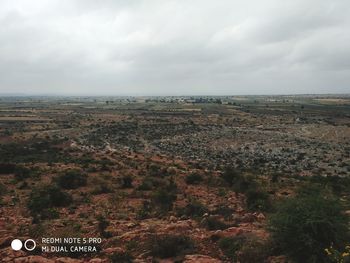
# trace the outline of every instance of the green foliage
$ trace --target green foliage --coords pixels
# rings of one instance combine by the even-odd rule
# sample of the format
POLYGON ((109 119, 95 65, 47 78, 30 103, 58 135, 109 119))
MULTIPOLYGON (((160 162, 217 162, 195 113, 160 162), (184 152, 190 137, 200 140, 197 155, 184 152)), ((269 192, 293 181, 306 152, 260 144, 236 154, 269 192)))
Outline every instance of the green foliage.
POLYGON ((137 189, 143 191, 148 191, 153 189, 157 187, 164 186, 166 186, 167 181, 163 179, 149 176, 146 176, 138 187, 137 189))
POLYGON ((235 211, 235 210, 231 208, 224 204, 222 204, 218 206, 212 213, 214 214, 218 214, 224 216, 226 220, 227 219, 230 218, 235 211))
POLYGON ((55 185, 49 185, 33 189, 30 195, 28 205, 27 203, 28 208, 33 216, 35 217, 39 216, 43 219, 52 218, 53 215, 57 216, 57 214, 53 208, 56 207, 62 207, 70 205, 72 202, 72 198, 69 194, 62 191, 55 185))
POLYGON ((267 211, 271 209, 271 204, 270 200, 269 195, 268 193, 262 190, 256 189, 251 189, 246 192, 246 198, 247 206, 249 210, 257 211, 267 211))
POLYGON ((57 184, 61 187, 65 189, 76 189, 83 186, 86 186, 87 182, 87 175, 82 173, 81 171, 77 170, 73 169, 75 170, 69 170, 64 173, 56 178, 57 184))
POLYGON ((244 237, 240 236, 235 236, 233 237, 225 237, 220 239, 218 243, 219 246, 222 251, 227 257, 235 262, 236 262, 237 259, 236 254, 241 248, 244 240, 244 237))
POLYGON ((31 162, 62 162, 70 160, 70 156, 64 153, 57 145, 63 142, 63 140, 43 140, 36 139, 23 142, 2 144, 0 148, 0 159, 4 162, 22 163, 31 162))
POLYGON ((99 182, 95 184, 93 189, 91 193, 94 195, 104 194, 108 193, 112 193, 113 191, 113 189, 111 187, 107 182, 103 181, 99 181, 99 182))
POLYGON ((204 224, 208 230, 223 230, 228 228, 232 225, 229 225, 224 222, 220 220, 217 217, 211 216, 207 218, 203 221, 204 224))
POLYGON ((26 228, 28 228, 28 233, 30 237, 35 238, 40 238, 44 236, 47 232, 47 227, 42 224, 34 224, 27 227, 26 225, 26 228))
POLYGON ((221 176, 224 181, 230 186, 233 186, 235 182, 241 178, 242 177, 241 172, 231 167, 228 167, 221 176))
POLYGON ((152 208, 151 205, 151 203, 147 201, 144 201, 141 208, 137 211, 136 218, 142 220, 150 217, 152 208))
POLYGON ((188 217, 197 218, 199 218, 209 211, 203 204, 196 200, 190 200, 190 201, 185 207, 178 209, 178 215, 180 216, 184 215, 188 217))
POLYGON ((100 232, 101 236, 106 238, 111 237, 111 234, 108 232, 106 230, 109 225, 109 223, 105 217, 101 215, 99 215, 97 216, 98 226, 98 231, 100 232))
POLYGON ((143 191, 149 191, 153 189, 153 184, 152 180, 148 177, 144 179, 143 180, 139 186, 137 188, 138 190, 143 191))
POLYGON ((0 174, 9 174, 14 173, 15 169, 16 169, 16 165, 11 163, 0 163, 0 174))
POLYGON ((330 176, 313 176, 309 178, 310 183, 318 185, 320 188, 324 189, 328 189, 332 190, 335 195, 340 195, 343 193, 347 194, 350 187, 350 177, 330 176))
POLYGON ((242 172, 233 168, 227 168, 224 172, 221 177, 235 192, 244 193, 249 189, 254 188, 256 187, 256 183, 252 177, 250 176, 243 175, 242 172))
POLYGON ((192 173, 188 175, 185 180, 187 184, 198 184, 203 181, 203 176, 198 173, 192 173))
POLYGON ((121 180, 122 182, 122 188, 132 188, 132 186, 133 178, 129 175, 125 175, 127 176, 123 176, 121 180))
POLYGON ((246 238, 242 244, 240 248, 238 253, 236 253, 237 261, 243 263, 248 263, 265 262, 265 261, 269 254, 269 248, 266 243, 256 238, 246 238))
POLYGON ((119 252, 114 252, 110 257, 110 261, 113 263, 131 263, 133 262, 133 258, 130 254, 129 252, 125 251, 121 251, 119 252))
POLYGON ((331 199, 327 199, 317 193, 309 196, 305 195, 300 195, 294 198, 288 199, 281 203, 275 214, 271 216, 270 223, 270 229, 274 242, 279 245, 282 252, 294 259, 297 262, 326 262, 324 249, 332 245, 336 247, 342 246, 347 237, 347 233, 348 229, 347 225, 348 219, 342 212, 342 207, 339 201, 331 199))
POLYGON ((31 170, 23 166, 16 166, 16 168, 14 170, 14 174, 16 179, 20 181, 21 180, 23 180, 30 177, 31 173, 31 170))
POLYGON ((189 237, 181 235, 157 235, 152 237, 149 244, 152 256, 156 257, 165 258, 173 257, 188 254, 194 250, 194 245, 192 241, 189 237))
POLYGON ((169 191, 167 188, 163 187, 154 192, 152 196, 152 203, 159 207, 162 211, 168 211, 172 209, 174 201, 176 200, 176 193, 172 192, 174 191, 169 191))
POLYGON ((7 189, 5 185, 1 183, 0 184, 0 197, 7 193, 7 189))

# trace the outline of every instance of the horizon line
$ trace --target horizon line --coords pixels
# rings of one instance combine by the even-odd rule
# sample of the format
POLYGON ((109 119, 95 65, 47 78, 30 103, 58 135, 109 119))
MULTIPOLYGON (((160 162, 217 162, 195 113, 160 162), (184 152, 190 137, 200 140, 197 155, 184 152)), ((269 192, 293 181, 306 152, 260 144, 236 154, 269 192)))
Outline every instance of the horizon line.
POLYGON ((97 95, 99 94, 38 94, 16 93, 0 93, 0 97, 189 97, 193 96, 200 97, 198 96, 214 97, 245 96, 316 96, 323 95, 321 96, 330 95, 343 95, 350 96, 350 92, 346 93, 300 93, 278 94, 279 93, 271 94, 188 94, 183 94, 179 95, 171 94, 151 94, 153 95, 147 94, 103 94, 97 95))

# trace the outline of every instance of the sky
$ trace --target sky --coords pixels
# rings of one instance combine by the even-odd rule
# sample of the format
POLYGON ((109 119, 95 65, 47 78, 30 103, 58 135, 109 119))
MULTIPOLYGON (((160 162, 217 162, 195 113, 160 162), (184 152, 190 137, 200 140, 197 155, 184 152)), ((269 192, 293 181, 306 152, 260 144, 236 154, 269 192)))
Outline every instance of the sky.
POLYGON ((350 0, 344 0, 217 0, 34 0, 0 0, 0 94, 59 95, 221 95, 350 93, 350 0))

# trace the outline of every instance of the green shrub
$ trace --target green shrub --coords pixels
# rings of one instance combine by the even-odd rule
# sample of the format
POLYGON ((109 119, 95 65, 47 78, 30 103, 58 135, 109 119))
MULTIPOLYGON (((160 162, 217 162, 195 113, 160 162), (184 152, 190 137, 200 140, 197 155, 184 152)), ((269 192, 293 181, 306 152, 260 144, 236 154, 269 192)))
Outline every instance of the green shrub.
POLYGON ((23 166, 16 166, 16 168, 14 170, 14 176, 16 180, 21 181, 31 177, 33 177, 37 175, 37 173, 36 169, 30 169, 23 166))
POLYGON ((113 190, 109 184, 107 182, 103 181, 100 181, 96 183, 91 193, 94 195, 104 194, 108 193, 112 193, 113 191, 113 190))
POLYGON ((221 176, 224 181, 230 186, 233 186, 234 184, 238 179, 242 177, 241 172, 231 167, 227 167, 221 176))
POLYGON ((212 216, 210 216, 203 221, 203 222, 205 226, 208 230, 223 230, 228 228, 232 225, 227 224, 216 217, 212 216))
POLYGON ((111 263, 131 263, 133 262, 133 258, 130 254, 129 252, 125 251, 122 251, 118 252, 114 252, 110 257, 111 263))
POLYGON ((0 197, 7 193, 7 188, 4 184, 0 183, 0 197))
POLYGON ((123 176, 121 180, 122 182, 121 184, 122 188, 132 188, 132 186, 133 178, 129 175, 125 175, 127 176, 123 176))
POLYGON ((214 214, 216 214, 224 216, 225 220, 226 219, 230 218, 235 211, 235 210, 223 204, 222 204, 220 205, 219 205, 216 209, 211 212, 214 214))
POLYGON ((242 172, 233 168, 227 168, 221 176, 221 177, 235 192, 244 193, 250 189, 254 188, 256 187, 256 183, 252 177, 243 175, 242 172))
POLYGON ((97 216, 98 226, 98 231, 100 232, 101 236, 106 238, 111 237, 111 234, 108 232, 106 230, 109 225, 109 223, 105 217, 101 215, 99 215, 97 216))
POLYGON ((152 179, 151 181, 148 177, 144 179, 143 180, 139 186, 137 188, 138 190, 143 191, 149 191, 153 189, 153 184, 152 179))
POLYGON ((39 216, 43 219, 51 218, 51 215, 55 214, 57 217, 57 213, 52 209, 55 207, 62 207, 70 205, 72 201, 72 197, 68 194, 60 190, 57 186, 53 185, 46 186, 41 186, 43 187, 33 189, 29 197, 29 201, 27 205, 31 213, 34 217, 39 216))
POLYGON ((232 189, 236 192, 242 193, 246 193, 249 190, 257 188, 256 182, 254 180, 251 176, 240 176, 234 183, 232 187, 232 189))
POLYGON ((206 213, 209 211, 203 204, 196 200, 191 200, 185 207, 178 209, 178 215, 180 216, 184 215, 188 217, 196 218, 201 217, 206 213))
POLYGON ((348 230, 347 226, 348 218, 342 212, 342 207, 339 201, 325 198, 317 194, 309 196, 298 196, 294 198, 285 200, 278 208, 276 213, 270 217, 270 229, 274 242, 279 245, 282 252, 294 259, 297 262, 326 262, 325 257, 324 249, 329 247, 333 244, 334 247, 341 247, 346 239, 348 230))
POLYGON ((0 163, 0 174, 10 174, 15 172, 16 166, 15 164, 9 163, 0 163))
POLYGON ((237 261, 243 263, 248 263, 265 262, 266 259, 269 255, 269 248, 266 243, 256 238, 246 238, 242 244, 239 250, 236 254, 237 261))
POLYGON ((264 190, 252 189, 251 189, 246 192, 246 196, 247 208, 250 210, 257 211, 266 211, 270 210, 271 206, 270 198, 268 193, 263 191, 264 190))
POLYGON ((137 189, 143 191, 148 191, 153 189, 157 187, 164 186, 168 185, 167 184, 167 180, 166 180, 159 178, 148 176, 144 178, 141 183, 138 187, 137 189))
POLYGON ((175 191, 169 191, 167 188, 163 187, 154 192, 152 196, 152 203, 157 206, 163 211, 168 211, 172 209, 174 201, 176 200, 176 193, 173 192, 175 191))
POLYGON ((235 262, 236 262, 237 259, 236 254, 241 248, 245 238, 242 236, 236 236, 232 237, 225 237, 220 239, 218 243, 219 246, 222 251, 227 257, 235 262))
POLYGON ((202 175, 201 175, 197 173, 192 173, 188 175, 185 180, 187 184, 198 184, 203 181, 203 179, 202 175))
POLYGON ((151 208, 152 210, 151 203, 147 201, 144 201, 141 208, 137 211, 136 218, 142 220, 150 217, 151 213, 151 208))
POLYGON ((194 250, 194 245, 192 241, 189 237, 181 235, 173 235, 167 234, 169 235, 157 235, 152 237, 149 244, 152 256, 156 257, 165 258, 173 257, 178 256, 184 255, 190 253, 194 250))
POLYGON ((64 189, 76 189, 83 186, 86 186, 87 182, 87 175, 78 170, 68 170, 63 174, 57 177, 56 180, 58 185, 64 189))

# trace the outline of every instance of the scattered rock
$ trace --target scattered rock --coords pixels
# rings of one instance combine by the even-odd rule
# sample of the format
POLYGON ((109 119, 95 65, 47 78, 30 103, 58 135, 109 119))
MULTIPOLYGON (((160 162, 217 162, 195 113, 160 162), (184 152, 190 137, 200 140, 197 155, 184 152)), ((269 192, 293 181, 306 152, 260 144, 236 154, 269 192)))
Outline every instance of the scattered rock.
POLYGON ((170 216, 169 220, 171 221, 169 222, 176 222, 177 220, 178 219, 174 216, 170 216))
POLYGON ((45 258, 41 256, 29 256, 27 257, 21 257, 14 259, 13 263, 53 263, 56 261, 46 258, 45 258))
POLYGON ((248 213, 246 214, 245 214, 242 216, 240 221, 244 223, 250 223, 255 221, 256 220, 256 216, 252 215, 254 214, 248 213))
POLYGON ((261 213, 260 212, 257 216, 257 219, 260 221, 262 221, 266 219, 265 215, 261 213))
POLYGON ((184 263, 219 263, 223 261, 204 255, 201 255, 197 254, 195 255, 186 255, 185 258, 184 263))
POLYGON ((81 260, 69 258, 67 257, 63 257, 61 258, 57 258, 55 261, 55 263, 78 263, 82 262, 81 260))
POLYGON ((215 236, 217 236, 221 238, 224 237, 230 237, 240 235, 244 233, 244 230, 242 228, 236 227, 231 227, 229 228, 224 230, 219 232, 220 231, 216 231, 214 235, 215 236))
POLYGON ((110 255, 116 252, 122 253, 125 252, 123 248, 119 247, 111 247, 113 248, 108 248, 103 250, 102 252, 108 255, 110 255))

